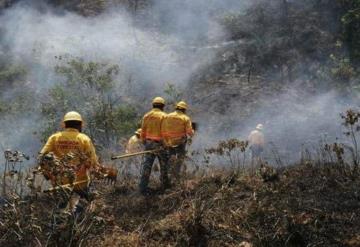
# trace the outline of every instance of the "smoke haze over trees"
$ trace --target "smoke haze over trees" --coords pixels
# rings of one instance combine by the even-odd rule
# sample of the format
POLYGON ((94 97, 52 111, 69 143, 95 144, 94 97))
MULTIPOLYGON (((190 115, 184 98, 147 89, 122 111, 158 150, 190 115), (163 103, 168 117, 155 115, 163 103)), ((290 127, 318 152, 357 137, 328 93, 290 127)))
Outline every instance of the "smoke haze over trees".
MULTIPOLYGON (((360 0, 0 0, 0 246, 290 246, 360 246, 360 150, 359 146, 360 130, 360 0), (168 165, 172 188, 160 187, 163 167, 153 166, 149 194, 139 193, 139 175, 146 170, 140 167, 143 156, 114 161, 109 157, 125 152, 124 145, 140 126, 142 115, 151 108, 151 100, 156 96, 163 96, 167 101, 166 112, 172 111, 176 102, 184 99, 189 105, 188 113, 196 126, 195 136, 187 142, 187 151, 180 174, 175 171, 182 158, 171 156, 168 165), (87 166, 83 153, 68 153, 62 160, 50 153, 37 160, 38 152, 51 134, 62 129, 61 123, 65 112, 77 110, 85 119, 83 130, 94 143, 101 167, 89 168, 91 179, 86 200, 81 198, 74 211, 61 207, 73 198, 75 183, 55 187, 63 178, 76 182, 76 172, 87 166), (261 152, 262 146, 254 148, 248 139, 249 133, 261 122, 265 139, 264 151, 258 158, 255 152, 261 152), (70 164, 73 158, 79 159, 81 167, 70 164), (45 178, 49 173, 54 176, 51 182, 45 178)), ((152 153, 167 156, 171 152, 166 148, 152 153)))
POLYGON ((357 67, 359 63, 359 1, 320 0, 316 1, 245 1, 225 0, 167 1, 163 0, 113 1, 100 0, 96 1, 13 1, 0 1, 1 10, 0 23, 0 77, 1 145, 5 148, 20 148, 35 154, 48 134, 59 128, 62 115, 69 110, 75 109, 84 114, 89 124, 85 130, 99 147, 118 149, 117 142, 134 131, 141 116, 149 107, 150 98, 161 94, 173 101, 166 87, 177 89, 190 104, 192 109, 191 115, 200 123, 201 128, 195 146, 202 146, 219 139, 231 137, 244 137, 259 122, 265 123, 270 139, 283 148, 285 153, 297 150, 306 140, 316 142, 324 133, 331 138, 341 137, 342 131, 337 121, 341 112, 358 99, 359 80, 357 67), (114 129, 115 133, 107 133, 109 128, 114 129), (106 115, 100 116, 96 114, 100 111, 106 115))

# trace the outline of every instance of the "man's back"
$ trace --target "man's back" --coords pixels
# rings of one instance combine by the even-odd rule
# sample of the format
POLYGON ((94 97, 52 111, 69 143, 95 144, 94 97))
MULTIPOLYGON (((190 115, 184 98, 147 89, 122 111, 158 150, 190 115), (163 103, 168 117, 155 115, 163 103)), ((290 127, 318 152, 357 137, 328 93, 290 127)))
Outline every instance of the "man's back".
POLYGON ((126 153, 133 153, 141 151, 142 149, 141 139, 140 138, 139 139, 137 135, 133 135, 129 140, 126 147, 126 153))
POLYGON ((166 113, 165 113, 159 109, 154 108, 143 117, 143 120, 141 130, 142 128, 141 135, 141 139, 145 140, 146 139, 154 140, 157 141, 161 141, 162 137, 161 136, 161 126, 162 122, 166 115, 166 113))
MULTIPOLYGON (((79 188, 87 184, 90 178, 87 171, 89 167, 93 167, 97 165, 97 158, 96 154, 95 149, 90 139, 87 135, 80 133, 77 129, 68 128, 63 131, 54 134, 50 137, 40 153, 43 155, 52 152, 55 156, 57 158, 61 160, 66 156, 71 154, 71 159, 67 162, 76 168, 76 182, 83 181, 85 182, 80 184, 75 188, 79 188)), ((65 184, 69 182, 69 181, 66 177, 62 177, 62 183, 65 184)))
POLYGON ((161 126, 162 135, 164 139, 165 144, 168 146, 174 146, 181 144, 187 136, 188 135, 193 135, 193 131, 190 117, 189 117, 185 114, 179 111, 174 111, 166 116, 161 126))
POLYGON ((261 131, 257 130, 253 130, 250 134, 248 138, 250 145, 256 145, 263 146, 265 144, 264 135, 261 131))
POLYGON ((49 152, 54 152, 55 156, 61 159, 66 155, 70 153, 76 154, 83 155, 87 156, 92 162, 96 162, 97 158, 95 152, 95 150, 89 137, 86 135, 74 129, 69 128, 57 133, 52 135, 48 140, 48 141, 41 151, 42 155, 49 152))

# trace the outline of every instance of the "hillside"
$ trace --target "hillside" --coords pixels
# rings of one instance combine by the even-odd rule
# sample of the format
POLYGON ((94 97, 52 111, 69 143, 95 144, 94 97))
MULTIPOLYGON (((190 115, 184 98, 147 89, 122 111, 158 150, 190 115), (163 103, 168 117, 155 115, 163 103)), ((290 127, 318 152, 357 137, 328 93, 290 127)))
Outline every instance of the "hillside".
POLYGON ((42 194, 38 199, 30 198, 3 205, 0 230, 2 237, 0 243, 5 246, 37 246, 47 244, 51 246, 170 246, 238 246, 243 241, 245 246, 359 246, 359 176, 348 168, 337 164, 322 166, 306 164, 276 170, 277 176, 272 176, 272 180, 266 181, 274 171, 265 169, 259 173, 213 171, 202 177, 187 178, 181 186, 177 186, 170 191, 149 197, 140 197, 136 190, 136 180, 121 181, 114 187, 101 185, 97 185, 97 194, 85 214, 74 223, 71 215, 53 215, 53 199, 42 194))
MULTIPOLYGON (((360 118, 360 0, 69 0, 0 0, 0 153, 0 208, 0 246, 237 246, 246 247, 269 246, 360 246, 360 205, 359 176, 360 152, 359 148, 360 118), (166 114, 172 112, 179 101, 187 101, 189 115, 196 127, 195 135, 188 141, 185 170, 180 180, 165 191, 160 190, 159 171, 153 166, 149 195, 139 194, 140 159, 112 161, 112 155, 125 153, 127 140, 141 127, 144 115, 152 106, 152 99, 159 96, 164 97, 166 114), (81 113, 80 130, 90 138, 101 165, 118 168, 116 185, 106 184, 94 170, 91 200, 80 200, 83 211, 77 215, 61 208, 70 198, 67 190, 60 189, 57 193, 46 193, 50 183, 45 181, 42 174, 34 175, 34 170, 43 160, 37 157, 48 137, 64 128, 64 115, 70 111, 81 113), (264 136, 264 151, 258 160, 249 146, 249 134, 258 125, 264 136), (126 167, 129 162, 137 162, 130 175, 126 167)), ((55 173, 62 169, 59 164, 65 165, 66 179, 74 178, 74 169, 55 158, 55 173)))

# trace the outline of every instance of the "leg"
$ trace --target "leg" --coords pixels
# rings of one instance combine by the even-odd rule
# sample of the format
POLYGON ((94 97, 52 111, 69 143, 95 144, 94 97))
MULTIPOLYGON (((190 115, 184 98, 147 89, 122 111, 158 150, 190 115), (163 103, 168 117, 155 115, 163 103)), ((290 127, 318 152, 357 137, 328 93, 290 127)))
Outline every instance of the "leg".
POLYGON ((159 153, 157 157, 158 157, 160 165, 160 178, 161 184, 163 189, 170 187, 170 181, 168 176, 169 160, 169 156, 167 150, 164 150, 159 153))
POLYGON ((176 177, 176 167, 175 169, 176 163, 176 153, 175 148, 171 147, 169 149, 168 147, 167 160, 167 165, 168 173, 170 173, 170 176, 175 177, 176 177))
POLYGON ((261 146, 255 145, 257 146, 253 146, 252 153, 253 154, 253 158, 255 162, 254 168, 257 169, 261 162, 261 154, 262 150, 261 146))
MULTIPOLYGON (((144 193, 148 189, 148 185, 151 172, 152 166, 156 157, 155 154, 149 153, 150 154, 146 154, 145 157, 144 161, 142 165, 140 182, 139 186, 140 192, 144 193)), ((145 150, 152 150, 153 148, 153 146, 151 142, 145 144, 145 150)))
POLYGON ((185 156, 186 158, 186 143, 181 145, 180 144, 177 148, 176 146, 176 155, 175 170, 177 179, 179 179, 182 174, 182 170, 186 170, 184 166, 185 156))
POLYGON ((132 162, 130 158, 129 160, 125 160, 125 162, 123 164, 123 168, 121 172, 121 174, 125 179, 129 177, 130 171, 131 162, 132 162))
POLYGON ((255 169, 254 168, 255 158, 256 160, 255 147, 253 146, 250 147, 251 153, 251 170, 255 169))

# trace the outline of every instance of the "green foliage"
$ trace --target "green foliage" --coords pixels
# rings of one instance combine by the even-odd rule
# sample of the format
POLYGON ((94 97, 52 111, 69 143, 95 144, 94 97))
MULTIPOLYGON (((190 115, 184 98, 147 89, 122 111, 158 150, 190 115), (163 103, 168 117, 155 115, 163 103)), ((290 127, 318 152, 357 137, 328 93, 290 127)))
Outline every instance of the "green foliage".
POLYGON ((21 84, 24 84, 25 77, 27 72, 24 66, 16 64, 3 64, 5 65, 0 65, 0 88, 1 92, 6 91, 4 90, 10 89, 21 84))
POLYGON ((48 98, 42 103, 42 114, 47 120, 46 129, 42 132, 44 139, 56 130, 64 114, 69 111, 75 110, 82 114, 85 119, 85 130, 95 141, 97 146, 108 148, 108 147, 115 146, 119 138, 130 134, 136 127, 138 116, 135 109, 128 105, 122 98, 117 89, 114 78, 119 72, 119 66, 93 62, 86 62, 80 59, 73 59, 64 65, 56 66, 55 72, 65 80, 56 84, 49 90, 48 98))
MULTIPOLYGON (((360 0, 298 1, 272 1, 260 0, 238 13, 233 11, 227 13, 220 19, 220 23, 227 29, 231 40, 241 40, 239 46, 232 51, 228 49, 226 54, 228 58, 219 62, 213 66, 216 74, 235 73, 247 76, 250 83, 253 73, 277 82, 288 83, 298 80, 308 81, 309 87, 326 88, 334 87, 346 91, 348 86, 353 86, 358 75, 357 69, 360 59, 360 0)), ((209 74, 209 68, 205 73, 209 74)))
POLYGON ((56 66, 55 69, 56 73, 65 77, 66 79, 66 85, 70 87, 85 87, 99 91, 106 92, 112 89, 114 85, 113 77, 119 73, 119 66, 115 65, 109 66, 107 64, 103 64, 92 62, 86 63, 82 60, 76 60, 74 59, 68 62, 67 66, 56 66))
POLYGON ((343 26, 343 38, 347 45, 350 52, 350 57, 353 63, 359 64, 360 60, 360 0, 338 0, 338 1, 343 9, 344 13, 341 19, 343 26))
POLYGON ((8 112, 8 106, 5 102, 1 101, 0 102, 0 114, 6 114, 4 113, 8 112))
POLYGON ((350 82, 350 81, 356 74, 355 70, 350 61, 348 58, 345 58, 337 59, 333 54, 330 56, 332 60, 334 65, 332 69, 331 70, 332 75, 336 81, 343 82, 350 82))
POLYGON ((110 1, 106 0, 71 0, 73 1, 65 0, 52 0, 54 1, 49 1, 49 3, 55 6, 64 8, 65 9, 76 12, 84 16, 94 16, 99 14, 105 10, 106 5, 110 1))
POLYGON ((284 1, 268 1, 260 0, 253 4, 247 9, 238 13, 229 13, 220 19, 221 24, 227 29, 232 40, 241 40, 240 44, 228 61, 231 63, 236 63, 236 66, 232 65, 231 68, 235 68, 235 72, 248 75, 249 80, 252 73, 263 76, 267 75, 273 79, 275 74, 281 82, 290 82, 299 77, 310 76, 316 69, 309 71, 309 63, 304 61, 314 61, 314 64, 323 60, 324 56, 327 57, 333 48, 332 42, 335 38, 327 28, 328 24, 334 18, 329 14, 324 14, 324 11, 319 11, 325 6, 319 6, 309 0, 303 3, 284 1))
POLYGON ((167 83, 166 88, 165 86, 164 92, 166 96, 167 105, 174 105, 181 100, 182 100, 183 94, 175 85, 171 83, 167 83))
MULTIPOLYGON (((14 114, 21 113, 32 110, 34 106, 34 92, 32 88, 28 86, 26 82, 27 70, 23 65, 10 62, 0 62, 0 92, 1 96, 0 103, 0 113, 5 115, 6 114, 14 114)), ((7 60, 0 56, 0 61, 7 60)))

